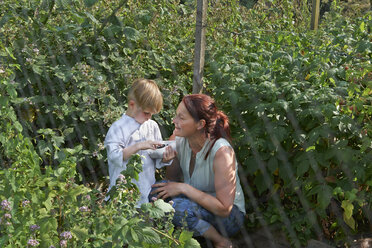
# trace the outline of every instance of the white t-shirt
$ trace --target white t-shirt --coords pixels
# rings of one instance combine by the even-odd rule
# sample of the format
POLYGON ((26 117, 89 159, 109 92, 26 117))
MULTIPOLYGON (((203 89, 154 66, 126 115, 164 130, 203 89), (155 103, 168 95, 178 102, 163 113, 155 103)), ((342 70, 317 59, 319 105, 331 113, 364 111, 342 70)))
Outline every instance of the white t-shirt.
MULTIPOLYGON (((127 160, 123 161, 123 148, 133 145, 133 144, 147 140, 162 141, 161 133, 158 124, 152 120, 147 121, 142 124, 138 123, 135 119, 125 114, 121 118, 113 123, 106 136, 104 143, 107 152, 109 171, 110 182, 109 191, 116 183, 116 181, 121 172, 126 169, 127 160)), ((143 169, 139 176, 138 183, 136 180, 132 180, 139 188, 141 195, 139 200, 137 203, 137 208, 143 203, 148 203, 148 196, 151 190, 151 186, 155 183, 155 169, 170 165, 170 163, 164 163, 160 161, 163 159, 154 159, 150 158, 146 150, 141 150, 137 153, 142 156, 143 165, 143 169)))

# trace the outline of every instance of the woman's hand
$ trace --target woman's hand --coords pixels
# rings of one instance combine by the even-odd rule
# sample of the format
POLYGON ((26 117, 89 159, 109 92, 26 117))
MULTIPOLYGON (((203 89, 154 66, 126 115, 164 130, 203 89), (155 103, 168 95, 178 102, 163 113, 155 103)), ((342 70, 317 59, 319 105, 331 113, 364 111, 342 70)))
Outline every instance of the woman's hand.
POLYGON ((187 185, 183 183, 171 182, 167 182, 165 183, 160 183, 152 185, 153 188, 158 188, 154 190, 153 190, 151 194, 158 194, 157 197, 159 199, 163 199, 163 200, 169 197, 173 197, 178 195, 183 194, 183 190, 187 185))
POLYGON ((170 161, 176 157, 177 153, 170 145, 168 146, 167 146, 164 153, 163 152, 163 157, 162 162, 165 163, 166 163, 170 161))

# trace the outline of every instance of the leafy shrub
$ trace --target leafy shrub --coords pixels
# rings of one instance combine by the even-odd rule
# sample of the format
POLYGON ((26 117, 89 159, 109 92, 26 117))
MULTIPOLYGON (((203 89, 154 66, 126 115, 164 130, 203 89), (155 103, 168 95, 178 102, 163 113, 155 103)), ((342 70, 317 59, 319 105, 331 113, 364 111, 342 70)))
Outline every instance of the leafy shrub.
MULTIPOLYGON (((17 101, 16 84, 8 81, 6 77, 2 77, 0 83, 1 101, 0 111, 2 117, 0 135, 1 150, 0 191, 0 247, 9 247, 121 247, 129 245, 131 247, 199 247, 198 242, 192 238, 192 232, 180 229, 175 230, 171 221, 173 216, 173 207, 159 199, 154 203, 143 204, 140 211, 134 206, 139 197, 139 190, 132 182, 132 178, 138 180, 138 173, 142 171, 142 163, 139 155, 133 156, 129 162, 118 183, 109 193, 112 200, 105 202, 103 193, 80 184, 76 168, 78 157, 74 155, 79 148, 60 150, 65 155, 60 157, 58 167, 54 169, 50 166, 41 166, 41 158, 37 153, 31 139, 21 134, 22 127, 18 121, 14 109, 9 105, 13 101, 17 101)), ((6 76, 11 77, 11 69, 3 72, 6 76)))
MULTIPOLYGON (((256 206, 248 203, 258 220, 261 212, 267 223, 283 222, 289 238, 295 246, 305 245, 309 238, 323 238, 345 240, 353 234, 367 229, 370 222, 372 167, 371 84, 371 51, 372 45, 368 31, 372 25, 370 17, 359 18, 351 22, 334 12, 316 34, 312 32, 295 33, 282 31, 280 26, 275 26, 274 35, 264 30, 252 31, 252 34, 244 34, 235 23, 236 36, 230 36, 231 42, 226 43, 226 47, 216 50, 210 50, 207 75, 209 84, 208 92, 213 95, 231 118, 236 152, 243 169, 242 177, 246 177, 252 192, 249 198, 257 197, 258 202, 256 206)), ((281 20, 275 19, 279 25, 281 20)))
MULTIPOLYGON (((145 205, 140 213, 131 204, 127 192, 136 189, 128 182, 115 192, 117 201, 101 206, 103 199, 98 184, 105 180, 106 173, 105 155, 102 143, 108 128, 125 110, 127 85, 136 77, 156 78, 165 96, 164 111, 155 117, 166 138, 172 131, 171 119, 182 96, 191 92, 193 47, 195 22, 195 1, 186 1, 182 4, 167 0, 145 1, 112 0, 108 1, 84 0, 41 1, 6 0, 1 2, 0 23, 0 73, 1 85, 0 98, 1 114, 0 127, 1 199, 4 203, 1 234, 3 244, 12 245, 32 246, 38 242, 42 245, 58 244, 62 233, 71 245, 119 245, 123 239, 130 240, 131 245, 139 245, 138 240, 143 240, 148 245, 161 247, 189 241, 192 234, 171 229, 167 204, 145 205), (80 175, 83 182, 94 182, 96 187, 86 187, 80 184, 80 175), (121 217, 115 207, 120 202, 128 205, 120 209, 121 217), (23 208, 22 201, 34 207, 23 208), (91 195, 89 206, 85 194, 91 195), (141 235, 148 236, 150 240, 141 239, 141 235), (52 230, 48 235, 41 230, 52 230)), ((206 59, 204 83, 207 92, 213 96, 230 117, 235 149, 242 168, 241 175, 245 188, 250 227, 280 222, 294 246, 299 246, 311 238, 342 240, 366 229, 371 221, 371 83, 371 19, 368 15, 351 20, 344 16, 336 0, 317 32, 308 32, 310 11, 301 1, 258 1, 252 9, 246 9, 234 1, 211 1, 208 10, 206 59)))
POLYGON ((162 127, 163 136, 168 137, 172 131, 170 125, 175 106, 179 101, 180 94, 185 94, 191 87, 190 75, 191 53, 185 52, 191 50, 192 44, 190 29, 192 22, 188 25, 181 25, 178 11, 182 11, 185 20, 189 20, 193 13, 187 8, 182 8, 170 1, 109 1, 110 9, 101 1, 68 0, 64 1, 6 1, 2 2, 2 13, 0 28, 4 35, 0 39, 9 53, 1 56, 2 64, 19 64, 20 69, 15 72, 15 80, 18 85, 17 91, 24 101, 12 102, 24 128, 23 132, 35 142, 37 149, 45 164, 57 166, 64 156, 60 148, 72 149, 80 145, 81 149, 75 150, 78 161, 77 167, 85 182, 100 182, 107 173, 104 150, 102 145, 109 126, 123 114, 126 108, 126 93, 129 85, 135 78, 144 77, 157 80, 165 97, 165 111, 155 118, 162 127))

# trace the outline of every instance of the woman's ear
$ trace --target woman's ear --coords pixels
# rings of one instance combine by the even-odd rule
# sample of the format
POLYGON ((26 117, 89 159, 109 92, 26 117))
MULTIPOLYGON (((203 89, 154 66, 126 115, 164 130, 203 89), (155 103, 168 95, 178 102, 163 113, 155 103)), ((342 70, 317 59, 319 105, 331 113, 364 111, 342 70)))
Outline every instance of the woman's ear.
POLYGON ((200 130, 204 128, 206 124, 206 121, 203 119, 202 119, 198 121, 197 126, 197 130, 200 130))

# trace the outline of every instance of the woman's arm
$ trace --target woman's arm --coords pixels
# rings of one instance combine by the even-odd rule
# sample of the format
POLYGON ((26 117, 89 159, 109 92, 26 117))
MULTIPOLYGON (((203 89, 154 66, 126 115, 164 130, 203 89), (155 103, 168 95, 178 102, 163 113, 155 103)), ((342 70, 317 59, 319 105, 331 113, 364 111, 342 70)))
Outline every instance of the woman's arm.
POLYGON ((166 178, 171 181, 177 182, 181 182, 183 178, 182 173, 182 171, 180 167, 178 158, 176 157, 175 157, 171 165, 166 167, 166 178))
POLYGON ((228 217, 233 207, 233 204, 235 197, 236 186, 235 159, 234 153, 232 149, 226 146, 219 149, 216 153, 213 164, 214 173, 215 177, 214 179, 215 185, 216 197, 213 196, 198 190, 189 185, 185 188, 184 194, 188 196, 189 198, 205 208, 216 215, 223 217, 228 217))
POLYGON ((232 210, 235 198, 236 188, 236 163, 234 151, 232 148, 225 146, 219 149, 216 154, 214 160, 214 169, 215 179, 214 181, 216 193, 216 197, 221 204, 219 211, 228 216, 232 210))
POLYGON ((194 201, 209 211, 216 215, 223 217, 228 217, 232 209, 235 196, 236 187, 235 158, 233 150, 225 145, 216 152, 213 165, 215 177, 215 183, 216 197, 203 192, 185 183, 176 183, 174 182, 155 184, 154 187, 160 187, 153 192, 158 193, 158 197, 163 199, 181 194, 186 195, 190 200, 194 201))

